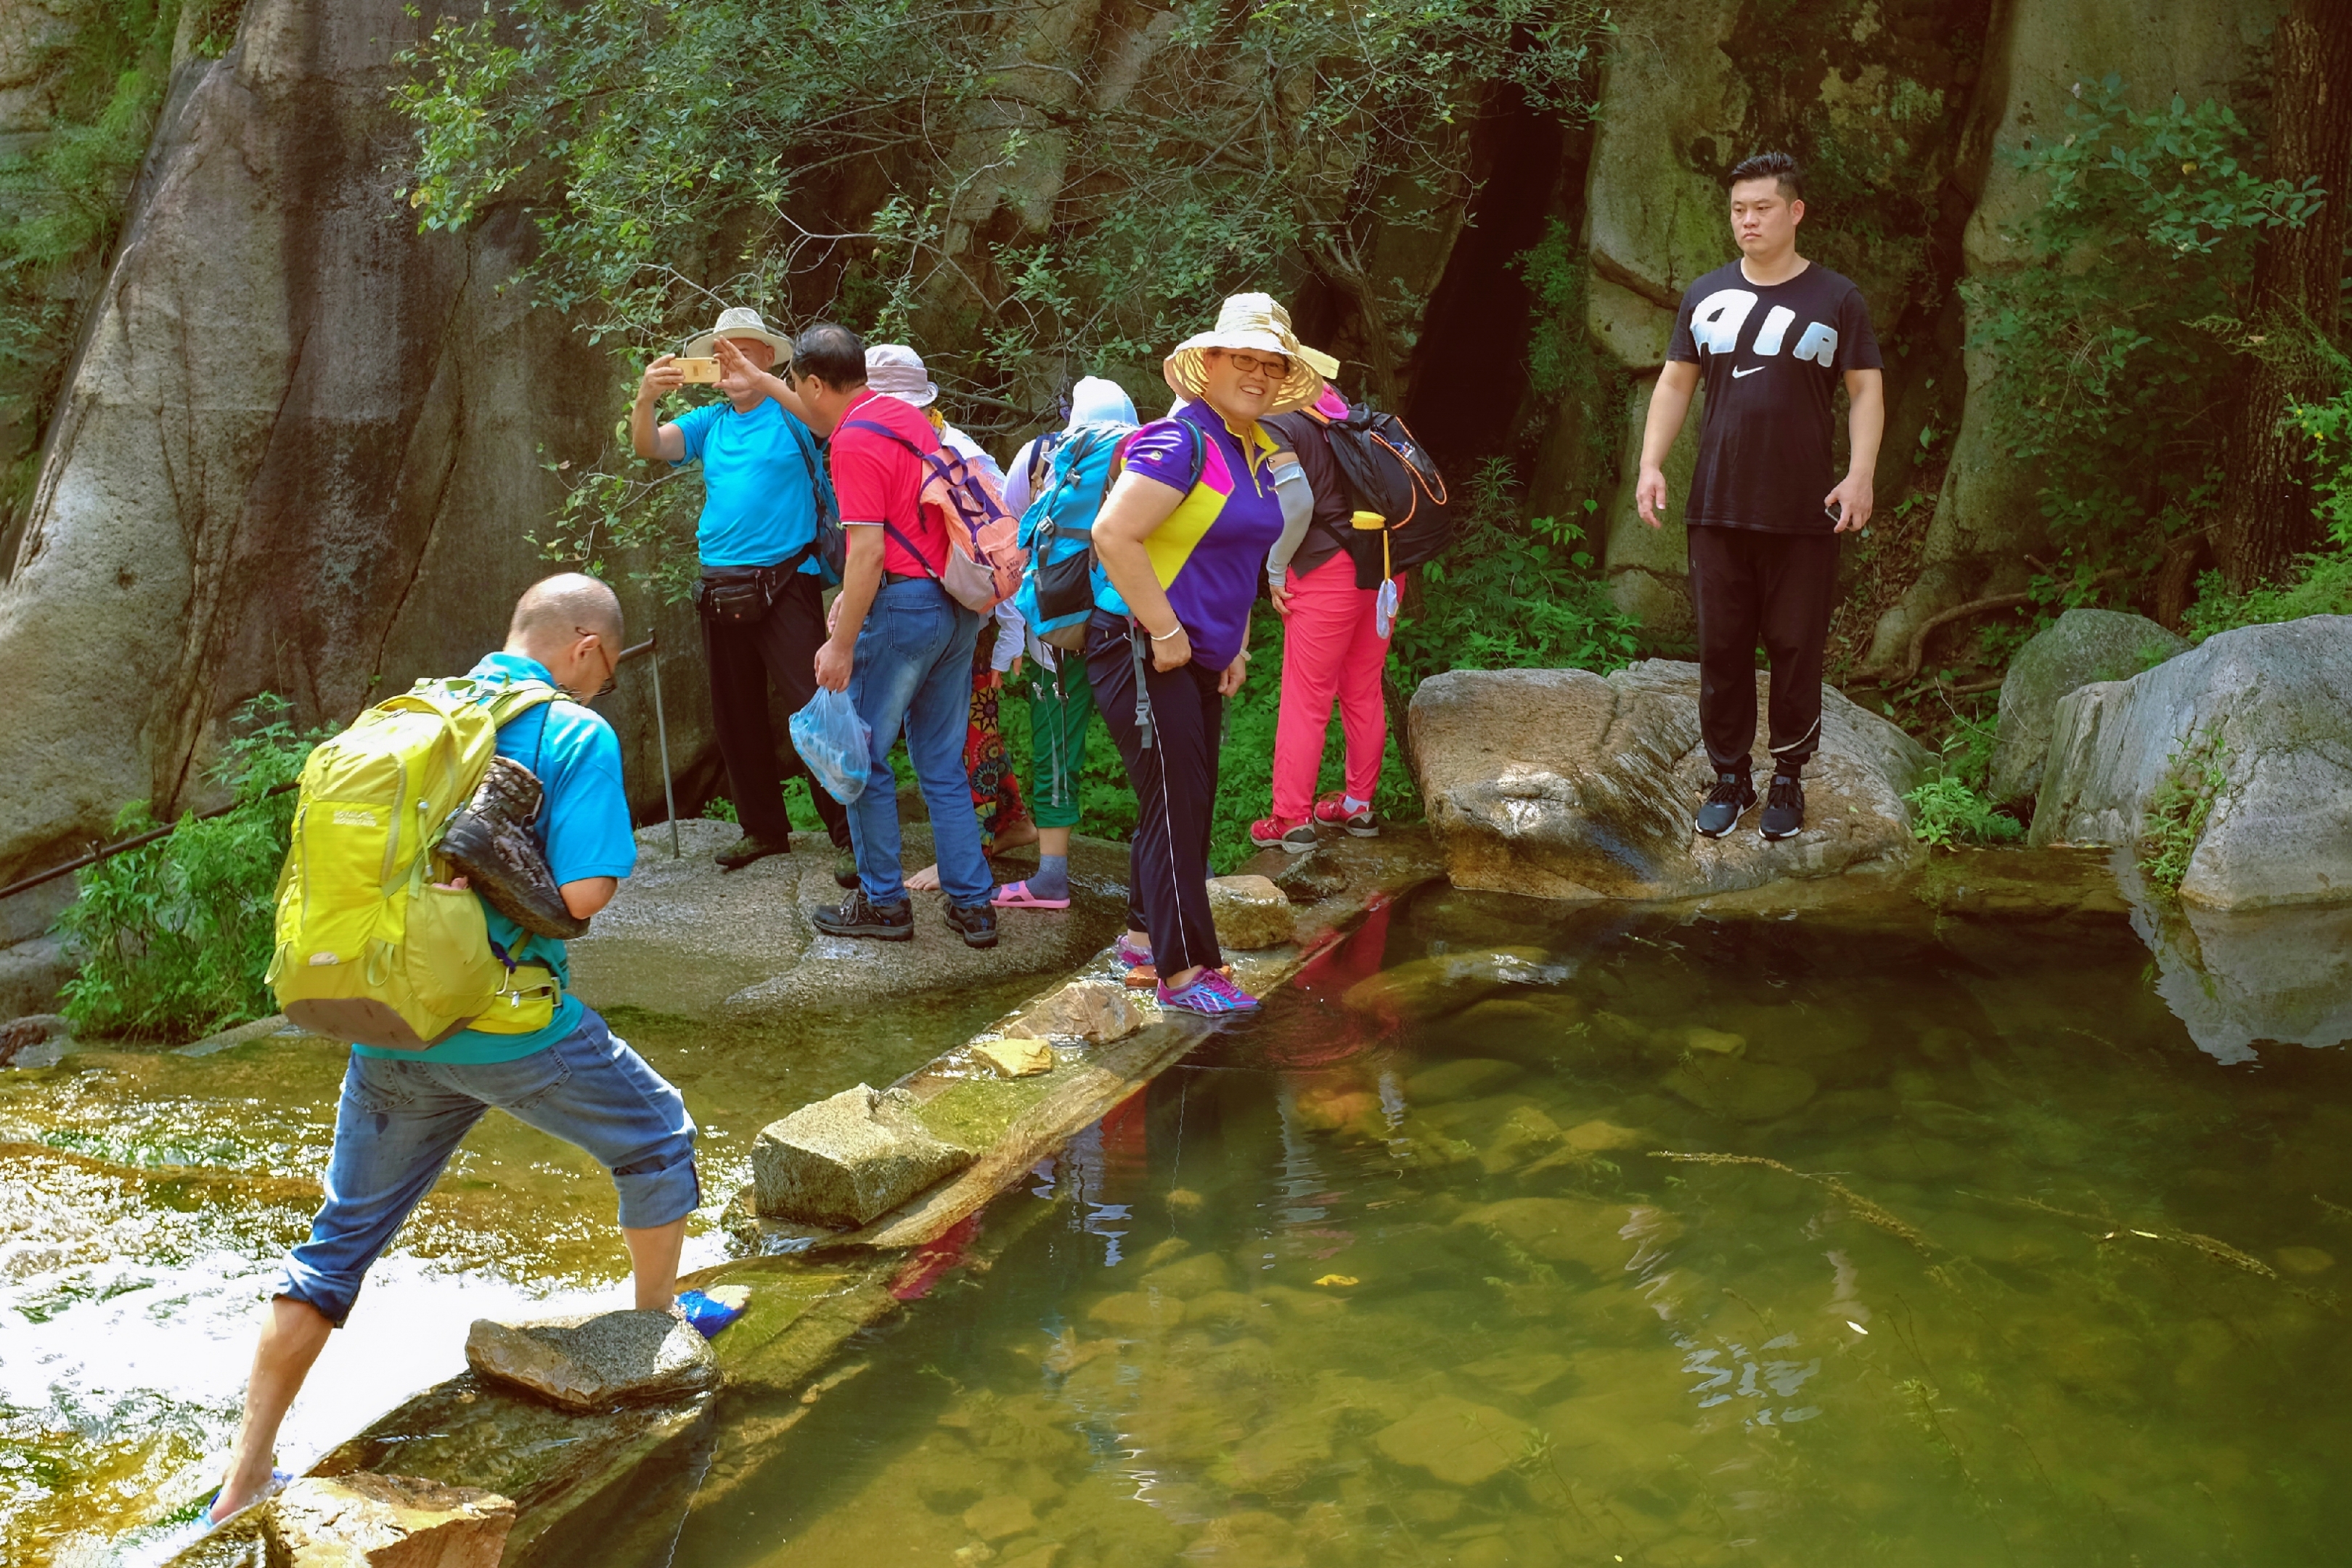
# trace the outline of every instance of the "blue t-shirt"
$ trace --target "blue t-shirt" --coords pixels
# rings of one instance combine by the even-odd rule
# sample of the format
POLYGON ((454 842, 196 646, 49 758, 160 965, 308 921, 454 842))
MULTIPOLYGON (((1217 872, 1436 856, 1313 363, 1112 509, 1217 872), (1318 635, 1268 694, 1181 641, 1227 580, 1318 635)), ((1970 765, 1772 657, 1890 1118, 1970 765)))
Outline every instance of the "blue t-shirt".
MULTIPOLYGON (((675 422, 684 439, 684 456, 677 466, 701 461, 706 498, 698 522, 698 552, 704 567, 774 566, 811 542, 816 530, 816 485, 825 484, 814 435, 773 400, 764 398, 747 414, 723 400, 690 410, 675 422)), ((813 557, 800 570, 814 574, 820 570, 813 557)))
MULTIPOLYGON (((616 735, 605 720, 584 706, 562 699, 532 708, 499 728, 497 753, 532 770, 543 784, 543 808, 534 827, 557 885, 599 877, 627 878, 635 869, 635 847, 622 782, 621 758, 616 735)), ((585 1005, 570 993, 566 949, 562 942, 529 933, 483 901, 490 937, 518 963, 545 963, 564 988, 550 1025, 527 1036, 466 1030, 427 1051, 393 1050, 354 1045, 358 1053, 394 1059, 478 1064, 513 1060, 551 1047, 576 1029, 585 1005)), ((488 655, 468 673, 476 679, 552 681, 548 669, 527 657, 502 652, 488 655)))

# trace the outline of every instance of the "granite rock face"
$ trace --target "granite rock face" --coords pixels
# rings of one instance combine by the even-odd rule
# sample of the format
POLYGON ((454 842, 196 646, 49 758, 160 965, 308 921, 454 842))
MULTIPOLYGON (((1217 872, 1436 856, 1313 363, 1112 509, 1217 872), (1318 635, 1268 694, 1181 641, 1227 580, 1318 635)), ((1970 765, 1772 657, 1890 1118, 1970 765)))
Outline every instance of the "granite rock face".
POLYGON ((1120 984, 1105 980, 1079 980, 1066 984, 1006 1026, 1008 1031, 1025 1036, 1079 1039, 1098 1045, 1122 1038, 1141 1027, 1146 1019, 1142 1009, 1120 984))
POLYGON ((1288 942, 1294 936, 1294 917, 1289 895, 1270 878, 1250 875, 1211 878, 1207 885, 1211 907, 1221 946, 1238 952, 1255 951, 1288 942))
MULTIPOLYGON (((1807 824, 1799 836, 1775 844, 1760 840, 1752 813, 1730 837, 1712 841, 1694 835, 1694 815, 1713 776, 1698 735, 1696 665, 1649 659, 1604 678, 1581 670, 1449 671, 1424 681, 1412 701, 1409 724, 1410 754, 1455 886, 1559 899, 1671 899, 1745 889, 1778 879, 1905 867, 1919 857, 1903 795, 1919 782, 1928 754, 1901 731, 1825 687, 1821 750, 1806 769, 1807 824)), ((1760 721, 1753 763, 1760 784, 1771 766, 1760 721)), ((1757 675, 1759 710, 1769 678, 1757 675)))
POLYGON ((2000 689, 1990 794, 2002 805, 2032 799, 2040 787, 2056 709, 2062 698, 2089 682, 2127 679, 2190 647, 2187 640, 2144 616, 2095 609, 2072 609, 2024 645, 2011 660, 2000 689))
POLYGON ((2128 680, 2091 682, 2058 704, 2031 835, 2032 844, 2131 845, 2145 837, 2149 805, 2169 777, 2190 780, 2200 794, 2209 771, 2220 778, 2179 892, 2184 902, 2227 910, 2352 900, 2352 616, 2317 616, 2230 631, 2128 680))
POLYGON ((715 1387, 720 1376, 715 1356, 700 1333, 666 1312, 622 1310, 516 1325, 478 1319, 470 1328, 466 1347, 468 1364, 478 1375, 535 1394, 563 1409, 585 1413, 683 1398, 715 1387))
POLYGON ((303 1477, 289 1483, 266 1508, 265 1528, 272 1568, 498 1568, 515 1517, 515 1506, 508 1499, 480 1489, 447 1485, 418 1478, 354 1472, 330 1478, 303 1477))
POLYGON ((877 1091, 863 1083, 770 1124, 755 1139, 752 1153, 756 1208, 762 1215, 837 1228, 854 1228, 869 1223, 972 1162, 973 1152, 939 1140, 919 1120, 903 1093, 877 1091))

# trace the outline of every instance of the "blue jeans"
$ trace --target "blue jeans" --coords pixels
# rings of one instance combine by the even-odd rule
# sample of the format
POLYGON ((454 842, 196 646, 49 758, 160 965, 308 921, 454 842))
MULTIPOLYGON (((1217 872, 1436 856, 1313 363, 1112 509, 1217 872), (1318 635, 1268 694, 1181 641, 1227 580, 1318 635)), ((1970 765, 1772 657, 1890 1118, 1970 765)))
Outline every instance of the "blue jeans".
POLYGON ((883 583, 856 640, 848 695, 872 733, 871 770, 866 787, 847 810, 862 892, 873 905, 893 905, 906 900, 896 777, 887 759, 903 729, 916 777, 929 810, 941 886, 953 904, 985 905, 994 894, 994 881, 984 855, 963 758, 969 718, 975 643, 982 618, 953 601, 937 581, 925 578, 883 583))
POLYGON ((501 1064, 444 1064, 352 1055, 343 1081, 322 1206, 306 1240, 292 1251, 274 1294, 303 1300, 341 1328, 359 1292, 365 1273, 433 1185, 462 1139, 493 1104, 530 1125, 581 1146, 608 1168, 619 1194, 619 1224, 629 1229, 660 1227, 690 1215, 701 1201, 694 1158, 696 1129, 678 1092, 609 1029, 592 1008, 572 1034, 543 1050, 501 1064))

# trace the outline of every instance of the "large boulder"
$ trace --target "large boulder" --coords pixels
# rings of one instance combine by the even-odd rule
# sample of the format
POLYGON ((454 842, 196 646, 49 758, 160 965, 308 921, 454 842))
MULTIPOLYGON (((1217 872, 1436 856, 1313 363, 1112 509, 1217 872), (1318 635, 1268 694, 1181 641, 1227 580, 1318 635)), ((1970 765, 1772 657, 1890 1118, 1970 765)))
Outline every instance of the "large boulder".
POLYGON ((929 1131, 902 1091, 878 1092, 862 1084, 772 1122, 758 1134, 752 1151, 755 1205, 758 1214, 835 1228, 853 1228, 871 1222, 972 1162, 973 1152, 945 1142, 929 1131))
POLYGON ((2183 900, 2221 910, 2352 900, 2352 711, 2343 695, 2352 689, 2352 616, 2316 616, 2231 631, 2128 680, 2091 683, 2066 696, 2058 706, 2031 836, 2032 843, 2131 845, 2146 836, 2148 804, 2168 780, 2218 768, 2220 781, 2179 891, 2183 900))
MULTIPOLYGON (((1719 841, 1696 837, 1694 814, 1712 777, 1698 733, 1696 665, 1651 659, 1603 678, 1583 670, 1451 671, 1424 681, 1411 703, 1408 737, 1416 775, 1456 886, 1561 899, 1668 899, 1745 889, 1782 878, 1906 866, 1920 853, 1903 796, 1918 783, 1929 756, 1898 730, 1824 687, 1822 749, 1807 771, 1808 826, 1792 839, 1767 845, 1749 825, 1719 841)), ((1759 780, 1772 766, 1760 731, 1754 758, 1759 780)), ((1758 675, 1759 709, 1768 678, 1758 675)))
POLYGON ((2040 787, 2055 710, 2061 698, 2090 682, 2127 679, 2190 647, 2188 641, 2144 616, 2096 609, 2072 609, 2026 644, 2012 659, 2000 690, 1990 791, 1994 799, 2005 804, 2032 798, 2040 787))

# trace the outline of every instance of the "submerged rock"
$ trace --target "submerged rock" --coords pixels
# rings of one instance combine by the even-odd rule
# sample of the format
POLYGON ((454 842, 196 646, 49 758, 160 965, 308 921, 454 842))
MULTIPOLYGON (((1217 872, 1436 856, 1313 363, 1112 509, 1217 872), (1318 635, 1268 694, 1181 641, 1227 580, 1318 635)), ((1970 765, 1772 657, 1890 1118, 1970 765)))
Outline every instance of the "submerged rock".
POLYGON ((267 1507, 264 1522, 271 1564, 288 1568, 498 1568, 515 1518, 514 1502, 493 1492, 410 1477, 353 1472, 329 1478, 301 1477, 288 1484, 267 1507))
POLYGON ((751 1149, 756 1205, 760 1214, 844 1229, 865 1226, 972 1162, 972 1152, 944 1142, 929 1131, 902 1092, 878 1092, 862 1084, 770 1124, 760 1131, 751 1149))
POLYGON ((1573 1262, 1602 1276, 1622 1270, 1650 1248, 1664 1247, 1680 1235, 1680 1222, 1649 1205, 1613 1205, 1576 1198, 1531 1196, 1507 1199, 1469 1210, 1454 1220, 1456 1226, 1479 1228, 1542 1262, 1573 1262))
POLYGON ((1567 977, 1567 966, 1554 963, 1548 951, 1528 945, 1435 954, 1383 969, 1351 986, 1341 995, 1341 1004, 1349 1010, 1368 1014, 1388 1026, 1423 1021, 1457 1011, 1507 986, 1549 984, 1567 977))
MULTIPOLYGON (((1859 868, 1895 869, 1920 858, 1903 795, 1921 779, 1928 754, 1894 726, 1824 687, 1821 752, 1807 770, 1808 825, 1795 838, 1770 844, 1748 832, 1716 840, 1696 837, 1693 819, 1711 774, 1698 737, 1696 665, 1649 659, 1605 678, 1579 670, 1448 671, 1423 681, 1411 702, 1409 734, 1413 765, 1456 886, 1561 899, 1669 899, 1750 888, 1784 877, 1819 877, 1859 868)), ((1769 773, 1770 758, 1759 730, 1755 765, 1769 773)), ((1768 678, 1757 676, 1760 706, 1768 678)))
POLYGON ((1382 1454, 1396 1464, 1421 1469, 1450 1486, 1470 1487, 1485 1481, 1517 1460, 1527 1449, 1528 1424, 1494 1406, 1444 1394, 1419 1406, 1411 1414, 1377 1433, 1374 1440, 1382 1454))
POLYGON ((997 1040, 977 1042, 971 1047, 974 1055, 987 1065, 999 1076, 1012 1078, 1036 1076, 1052 1070, 1055 1061, 1051 1045, 1043 1039, 1007 1037, 997 1040))
POLYGON ((1711 1055, 1694 1058, 1667 1074, 1662 1087, 1710 1114, 1736 1121, 1768 1121, 1790 1112, 1811 1099, 1818 1086, 1813 1077, 1799 1068, 1711 1055))
POLYGON ((714 1353, 702 1335, 668 1312, 623 1310, 519 1325, 478 1319, 469 1331, 466 1349, 468 1365, 482 1377, 529 1391, 562 1408, 583 1413, 680 1398, 715 1387, 720 1375, 714 1353))
POLYGON ((2057 706, 2063 698, 2089 682, 2125 679, 2189 648, 2188 641, 2145 616, 2120 612, 2081 608, 2065 611, 2055 623, 2030 639, 2014 656, 2000 687, 1990 793, 1995 801, 2006 804, 2033 799, 2042 781, 2057 706))
POLYGON ((2343 695, 2352 689, 2352 616, 2313 617, 2230 631, 2128 680, 2089 683, 2063 699, 2058 708, 2031 835, 2032 844, 2134 845, 2147 833, 2149 805, 2169 779, 2181 778, 2211 804, 2178 892, 2182 902, 2231 910, 2352 900, 2352 710, 2343 695), (2203 775, 2210 766, 2219 784, 2209 788, 2203 775))
POLYGON ((1211 908, 1221 946, 1237 952, 1257 951, 1292 942, 1295 932, 1295 918, 1289 896, 1271 879, 1261 875, 1213 877, 1207 883, 1211 908))

